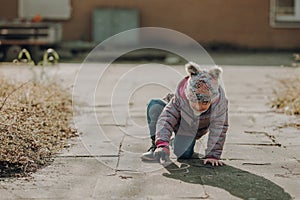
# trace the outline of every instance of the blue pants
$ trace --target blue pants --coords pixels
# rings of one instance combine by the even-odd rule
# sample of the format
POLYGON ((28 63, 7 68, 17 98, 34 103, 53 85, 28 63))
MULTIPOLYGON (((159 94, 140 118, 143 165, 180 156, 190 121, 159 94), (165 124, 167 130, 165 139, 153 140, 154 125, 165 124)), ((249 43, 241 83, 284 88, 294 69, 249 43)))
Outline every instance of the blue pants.
MULTIPOLYGON (((191 158, 194 152, 195 141, 196 141, 195 137, 176 135, 176 131, 175 133, 175 137, 173 143, 174 153, 178 158, 182 159, 186 159, 191 158)), ((155 140, 156 126, 157 121, 161 113, 166 105, 166 103, 161 100, 157 99, 151 99, 147 107, 147 120, 150 133, 150 136, 153 142, 155 140)))

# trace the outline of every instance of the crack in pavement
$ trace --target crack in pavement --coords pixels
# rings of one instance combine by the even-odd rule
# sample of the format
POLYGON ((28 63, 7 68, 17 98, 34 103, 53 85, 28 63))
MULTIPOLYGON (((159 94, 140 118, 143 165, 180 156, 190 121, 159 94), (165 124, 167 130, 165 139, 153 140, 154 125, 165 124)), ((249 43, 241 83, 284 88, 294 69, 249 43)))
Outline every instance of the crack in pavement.
POLYGON ((233 110, 235 111, 231 111, 232 116, 233 115, 236 114, 248 114, 246 115, 251 114, 265 114, 270 113, 274 114, 274 111, 270 110, 262 111, 255 111, 241 110, 233 110))
MULTIPOLYGON (((274 146, 281 147, 282 145, 281 144, 277 144, 271 143, 272 144, 264 143, 226 143, 228 144, 239 145, 243 146, 241 145, 248 146, 274 146)), ((284 147, 285 149, 285 146, 284 147)))
POLYGON ((247 159, 239 158, 221 158, 221 160, 230 161, 242 161, 247 159))
POLYGON ((263 146, 276 146, 286 148, 285 146, 284 146, 280 143, 279 143, 274 135, 270 135, 269 133, 262 131, 244 131, 244 133, 253 134, 259 134, 264 135, 269 138, 272 142, 274 144, 258 144, 256 145, 263 146))
POLYGON ((113 176, 117 175, 118 171, 121 171, 117 168, 119 168, 120 158, 121 160, 122 147, 124 140, 126 136, 127 135, 123 135, 123 136, 120 142, 118 152, 118 156, 116 157, 118 157, 115 169, 114 168, 114 173, 112 174, 107 175, 109 176, 113 176))
POLYGON ((116 155, 112 154, 113 155, 59 155, 55 157, 58 158, 88 158, 103 157, 107 158, 112 157, 117 157, 120 155, 116 155))
POLYGON ((291 123, 286 123, 282 125, 277 126, 278 129, 287 128, 292 127, 298 129, 300 129, 300 123, 295 123, 297 122, 293 123, 295 122, 291 123))
POLYGON ((101 126, 109 126, 122 127, 126 127, 126 124, 102 124, 100 123, 101 126))
POLYGON ((200 197, 177 197, 177 199, 209 199, 210 196, 209 195, 205 193, 205 195, 200 197))
POLYGON ((273 176, 285 178, 290 178, 294 176, 300 176, 300 173, 294 173, 293 170, 292 170, 289 168, 285 166, 281 166, 281 168, 286 170, 288 171, 283 174, 276 174, 273 176))
POLYGON ((285 166, 282 166, 280 167, 288 171, 289 173, 290 174, 295 176, 299 176, 300 174, 300 173, 296 173, 291 169, 290 168, 285 166))
POLYGON ((248 162, 244 162, 246 163, 242 163, 242 165, 255 165, 259 166, 264 165, 271 165, 271 163, 258 163, 248 162))
POLYGON ((300 159, 299 161, 296 157, 293 157, 296 161, 300 163, 300 159))
POLYGON ((200 181, 203 183, 201 184, 204 192, 204 196, 198 198, 201 199, 208 199, 210 196, 207 191, 203 180, 201 176, 200 177, 200 181))

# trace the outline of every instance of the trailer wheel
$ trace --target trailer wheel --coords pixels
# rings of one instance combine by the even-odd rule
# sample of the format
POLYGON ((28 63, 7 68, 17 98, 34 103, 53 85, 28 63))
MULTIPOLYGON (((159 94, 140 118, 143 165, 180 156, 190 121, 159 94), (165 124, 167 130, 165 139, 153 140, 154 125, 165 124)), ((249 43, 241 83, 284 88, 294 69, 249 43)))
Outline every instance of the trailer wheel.
POLYGON ((20 47, 22 46, 16 45, 11 45, 13 46, 9 46, 6 50, 4 57, 4 60, 8 62, 11 62, 18 57, 18 55, 22 48, 20 47))

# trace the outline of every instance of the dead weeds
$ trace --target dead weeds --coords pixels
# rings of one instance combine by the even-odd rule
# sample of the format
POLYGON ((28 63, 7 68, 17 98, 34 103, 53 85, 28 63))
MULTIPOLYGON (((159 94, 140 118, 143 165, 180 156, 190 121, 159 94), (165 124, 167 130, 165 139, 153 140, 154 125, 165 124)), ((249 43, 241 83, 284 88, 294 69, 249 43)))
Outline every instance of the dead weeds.
POLYGON ((0 177, 5 177, 17 175, 23 175, 29 172, 33 172, 40 167, 48 163, 55 154, 65 147, 69 138, 77 135, 76 131, 70 127, 70 121, 72 118, 72 103, 70 93, 64 90, 58 85, 54 83, 49 84, 29 82, 23 83, 13 83, 2 78, 0 78, 0 166, 0 177))
MULTIPOLYGON (((274 108, 278 111, 289 115, 300 115, 300 77, 296 75, 295 76, 288 78, 278 80, 280 84, 276 84, 276 89, 274 89, 275 98, 273 99, 271 103, 273 108, 274 108)), ((298 117, 296 121, 287 123, 283 125, 277 126, 278 129, 292 127, 298 129, 300 129, 300 122, 298 117)))
POLYGON ((272 103, 272 107, 277 109, 280 111, 290 115, 300 115, 300 78, 298 77, 293 77, 295 78, 283 79, 279 80, 279 85, 274 91, 275 97, 273 101, 270 103, 272 103))

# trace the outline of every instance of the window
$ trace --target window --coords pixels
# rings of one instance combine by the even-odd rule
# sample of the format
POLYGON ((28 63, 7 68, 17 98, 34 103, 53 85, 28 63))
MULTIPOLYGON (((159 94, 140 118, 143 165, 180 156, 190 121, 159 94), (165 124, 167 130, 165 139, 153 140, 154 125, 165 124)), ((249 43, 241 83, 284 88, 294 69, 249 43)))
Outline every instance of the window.
POLYGON ((300 27, 300 0, 271 0, 270 18, 271 26, 276 27, 290 27, 288 28, 296 27, 300 27))
POLYGON ((18 11, 19 17, 24 18, 30 19, 36 15, 41 15, 44 19, 53 20, 65 20, 70 19, 71 15, 71 0, 23 0, 19 0, 18 3, 18 11))

